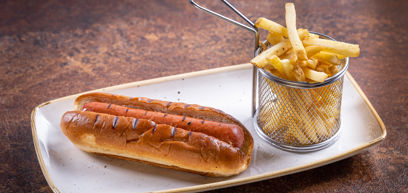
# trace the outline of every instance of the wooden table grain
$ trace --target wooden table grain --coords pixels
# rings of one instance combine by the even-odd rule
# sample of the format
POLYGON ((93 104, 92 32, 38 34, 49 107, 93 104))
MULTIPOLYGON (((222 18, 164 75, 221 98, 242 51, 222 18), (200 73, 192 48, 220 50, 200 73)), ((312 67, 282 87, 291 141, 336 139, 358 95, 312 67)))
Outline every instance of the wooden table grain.
MULTIPOLYGON (((48 0, 26 1, 0 1, 0 192, 51 192, 41 172, 34 149, 30 124, 30 112, 38 104, 53 99, 89 90, 130 82, 224 66, 247 63, 253 55, 253 36, 250 32, 218 19, 192 7, 187 0, 160 0, 130 1, 122 0, 54 1, 48 0)), ((408 39, 408 1, 391 1, 379 0, 325 1, 313 0, 309 1, 295 1, 297 12, 298 26, 329 35, 339 40, 359 44, 361 49, 360 57, 351 59, 349 71, 360 85, 385 123, 389 135, 383 142, 365 152, 344 160, 312 170, 277 178, 218 190, 213 192, 408 192, 408 65, 407 61, 408 39)), ((262 16, 284 24, 284 1, 260 0, 256 1, 232 0, 230 1, 252 20, 262 16)), ((202 1, 209 7, 237 19, 220 1, 202 1)))

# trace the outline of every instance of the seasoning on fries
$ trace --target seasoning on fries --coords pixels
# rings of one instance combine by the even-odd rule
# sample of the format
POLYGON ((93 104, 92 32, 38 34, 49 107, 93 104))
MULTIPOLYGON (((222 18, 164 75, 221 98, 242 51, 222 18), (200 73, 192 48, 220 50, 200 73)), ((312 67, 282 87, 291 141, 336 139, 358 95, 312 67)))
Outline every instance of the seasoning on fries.
POLYGON ((268 30, 267 41, 272 45, 250 61, 259 68, 264 68, 276 76, 293 81, 306 81, 311 83, 318 82, 323 82, 329 77, 334 75, 339 71, 338 67, 342 62, 345 57, 358 57, 360 50, 359 45, 324 39, 320 39, 318 35, 310 33, 307 29, 296 29, 296 15, 294 3, 286 3, 285 8, 286 12, 285 16, 286 24, 286 28, 280 24, 262 17, 256 21, 255 26, 262 29, 268 30))

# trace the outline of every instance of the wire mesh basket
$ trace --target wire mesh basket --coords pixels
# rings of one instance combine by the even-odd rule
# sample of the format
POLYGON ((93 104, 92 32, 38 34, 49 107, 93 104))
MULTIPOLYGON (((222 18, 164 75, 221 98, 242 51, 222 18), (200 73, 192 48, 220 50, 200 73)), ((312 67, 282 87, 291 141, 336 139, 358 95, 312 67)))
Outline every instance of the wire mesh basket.
MULTIPOLYGON (((321 149, 335 142, 339 135, 341 120, 340 116, 344 75, 348 67, 348 58, 344 58, 338 68, 339 72, 321 83, 298 82, 282 79, 274 75, 263 69, 257 69, 256 78, 257 84, 257 99, 256 112, 254 116, 254 125, 257 132, 263 139, 280 148, 288 151, 303 152, 313 151, 321 149)), ((332 38, 323 34, 312 32, 323 38, 335 40, 332 38)), ((262 52, 260 47, 255 54, 256 55, 262 52)))
MULTIPOLYGON (((306 152, 315 151, 326 147, 335 142, 339 135, 341 121, 340 117, 343 85, 343 78, 348 67, 348 58, 345 58, 338 67, 338 73, 328 78, 324 82, 318 83, 298 82, 282 79, 272 74, 268 71, 254 66, 253 73, 252 110, 255 129, 259 136, 273 145, 284 150, 298 152, 306 152)), ((226 0, 220 0, 224 3, 248 23, 250 26, 245 25, 199 5, 193 0, 189 1, 198 8, 250 31, 255 33, 255 57, 263 51, 259 41, 259 34, 258 30, 253 23, 226 0)), ((322 38, 334 40, 334 39, 326 35, 314 32, 310 32, 318 35, 322 38)), ((263 44, 269 46, 268 42, 264 40, 263 44)))
POLYGON ((331 139, 338 133, 340 126, 340 118, 341 100, 343 80, 342 78, 330 84, 323 87, 307 89, 293 88, 280 84, 259 75, 259 100, 260 106, 255 116, 255 120, 256 126, 261 135, 269 141, 282 146, 287 149, 291 147, 303 149, 310 149, 312 145, 319 144, 331 139))

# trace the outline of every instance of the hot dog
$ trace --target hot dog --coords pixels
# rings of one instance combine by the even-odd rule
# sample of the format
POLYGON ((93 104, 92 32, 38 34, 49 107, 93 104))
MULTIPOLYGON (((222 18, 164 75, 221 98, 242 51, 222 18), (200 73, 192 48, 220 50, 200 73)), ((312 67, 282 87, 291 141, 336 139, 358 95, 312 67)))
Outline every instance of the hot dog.
POLYGON ((125 116, 138 118, 147 119, 151 120, 159 124, 165 124, 185 129, 190 131, 194 131, 201 132, 206 134, 217 138, 228 143, 232 144, 236 147, 241 147, 244 141, 244 137, 243 130, 238 126, 233 124, 217 122, 203 119, 198 119, 190 117, 165 113, 132 108, 124 107, 119 105, 96 102, 89 102, 84 105, 83 110, 104 113, 121 116, 125 116))
POLYGON ((219 110, 213 108, 174 102, 155 100, 141 97, 133 98, 102 93, 92 93, 79 96, 74 103, 74 111, 65 112, 61 120, 61 128, 63 132, 76 146, 85 151, 141 161, 155 165, 187 171, 210 176, 229 176, 239 174, 248 167, 251 157, 253 146, 253 140, 249 132, 239 121, 219 110))

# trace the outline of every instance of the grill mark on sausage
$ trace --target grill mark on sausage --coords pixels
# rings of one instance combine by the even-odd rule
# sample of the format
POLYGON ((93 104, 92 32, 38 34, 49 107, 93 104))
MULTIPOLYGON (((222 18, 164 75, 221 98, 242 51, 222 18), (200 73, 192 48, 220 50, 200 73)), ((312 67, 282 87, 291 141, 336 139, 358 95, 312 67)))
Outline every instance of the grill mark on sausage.
POLYGON ((95 119, 94 124, 95 125, 99 118, 99 114, 97 114, 95 119))
MULTIPOLYGON (((145 129, 152 130, 153 135, 158 128, 152 128, 158 123, 154 121, 161 121, 165 122, 171 127, 176 127, 185 128, 187 130, 200 132, 207 133, 203 128, 209 124, 215 127, 208 128, 210 129, 214 128, 214 131, 222 130, 224 125, 225 124, 215 121, 205 120, 202 116, 196 118, 190 117, 183 113, 180 113, 180 115, 174 116, 170 113, 166 112, 157 112, 136 108, 129 107, 128 105, 116 105, 113 103, 110 104, 108 103, 95 102, 86 107, 88 111, 95 108, 94 112, 96 112, 94 116, 94 121, 97 122, 95 125, 100 123, 95 120, 98 112, 106 112, 109 114, 114 115, 110 118, 112 127, 112 129, 116 130, 116 125, 120 123, 118 123, 120 116, 129 116, 129 125, 128 129, 132 128, 134 133, 138 128, 139 122, 144 125, 146 124, 139 119, 144 119, 148 120, 147 124, 145 129), (107 109, 107 105, 111 105, 109 110, 107 109), (169 124, 165 121, 172 122, 169 124), (172 120, 168 120, 169 117, 172 120)), ((242 139, 241 141, 242 135, 240 133, 222 132, 226 135, 215 132, 209 132, 207 135, 220 137, 222 141, 236 145, 241 147, 242 139)), ((230 125, 225 125, 225 127, 229 127, 234 131, 237 129, 230 125)), ((192 108, 196 109, 202 107, 192 105, 192 108)), ((181 107, 186 106, 186 104, 178 106, 181 107)), ((173 132, 171 128, 170 128, 170 132, 173 132)), ((172 140, 175 136, 171 138, 172 140)), ((185 140, 189 138, 184 138, 185 140)), ((165 104, 169 102, 163 103, 165 104)))
POLYGON ((189 131, 188 134, 189 139, 190 138, 192 134, 192 131, 189 131))
POLYGON ((200 110, 204 110, 205 107, 202 106, 198 109, 200 110))
POLYGON ((172 103, 173 102, 168 102, 166 105, 166 107, 169 107, 172 103))
POLYGON ((147 103, 151 103, 152 101, 152 99, 148 99, 147 102, 147 103))
POLYGON ((113 126, 114 130, 118 121, 118 117, 116 116, 115 115, 113 122, 113 126))
POLYGON ((135 130, 139 120, 137 118, 133 118, 132 123, 132 130, 135 130))
POLYGON ((154 126, 152 132, 154 134, 156 130, 157 126, 158 125, 154 122, 153 121, 154 126))
POLYGON ((107 109, 111 109, 110 108, 112 104, 109 104, 107 107, 107 109))
POLYGON ((189 104, 188 104, 183 107, 186 109, 191 105, 189 104))
POLYGON ((174 137, 175 136, 176 128, 174 127, 170 128, 172 129, 171 132, 171 137, 174 137))

